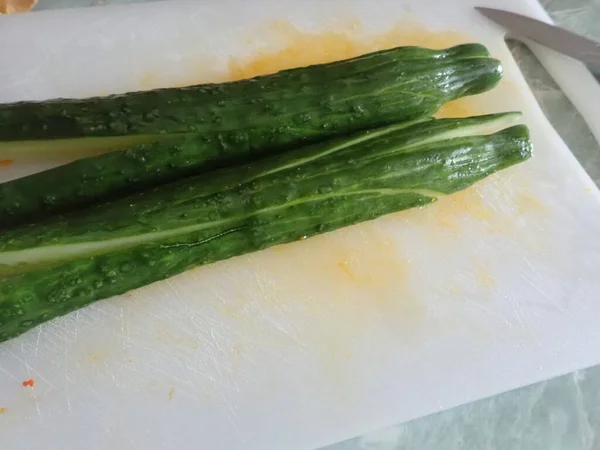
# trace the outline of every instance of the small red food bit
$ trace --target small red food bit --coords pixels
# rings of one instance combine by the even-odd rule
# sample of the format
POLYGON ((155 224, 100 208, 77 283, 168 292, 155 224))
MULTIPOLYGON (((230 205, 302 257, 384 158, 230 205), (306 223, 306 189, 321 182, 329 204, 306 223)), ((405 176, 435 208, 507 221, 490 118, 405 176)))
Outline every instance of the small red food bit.
POLYGON ((0 160, 0 167, 4 166, 8 166, 11 165, 14 161, 12 160, 0 160))
POLYGON ((22 385, 25 387, 34 387, 35 383, 35 381, 31 378, 27 380, 22 382, 22 385))

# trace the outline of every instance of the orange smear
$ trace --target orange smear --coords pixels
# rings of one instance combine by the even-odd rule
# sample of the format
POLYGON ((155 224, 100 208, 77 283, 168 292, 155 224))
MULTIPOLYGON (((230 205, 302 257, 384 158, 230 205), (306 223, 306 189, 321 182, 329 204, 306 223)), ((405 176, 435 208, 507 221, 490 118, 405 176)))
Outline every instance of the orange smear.
POLYGON ((0 167, 8 166, 14 163, 14 161, 12 160, 0 160, 0 167))
MULTIPOLYGON (((229 58, 229 80, 233 81, 272 73, 291 68, 331 62, 337 60, 355 57, 366 53, 398 46, 413 45, 439 49, 474 41, 467 35, 453 31, 434 31, 416 23, 400 22, 391 29, 376 35, 365 34, 359 21, 353 21, 345 25, 338 26, 333 30, 327 30, 315 33, 303 32, 290 23, 278 21, 267 24, 261 28, 262 34, 267 33, 273 42, 279 42, 279 48, 272 48, 261 51, 249 59, 229 58)), ((442 106, 435 117, 458 117, 481 114, 486 112, 479 102, 471 97, 466 97, 448 103, 442 106)))
POLYGON ((22 382, 22 385, 25 387, 34 387, 35 383, 35 381, 31 378, 27 380, 22 382))
POLYGON ((261 34, 267 33, 273 42, 277 42, 279 48, 269 48, 260 52, 249 59, 230 58, 229 64, 230 80, 235 80, 267 74, 290 68, 330 62, 342 59, 355 57, 368 52, 405 45, 419 45, 432 48, 445 48, 453 45, 473 41, 469 37, 453 31, 442 32, 429 30, 425 27, 417 24, 400 22, 394 27, 380 34, 374 35, 365 34, 359 21, 353 21, 345 25, 338 26, 334 29, 313 33, 302 31, 289 22, 275 21, 260 27, 261 34))

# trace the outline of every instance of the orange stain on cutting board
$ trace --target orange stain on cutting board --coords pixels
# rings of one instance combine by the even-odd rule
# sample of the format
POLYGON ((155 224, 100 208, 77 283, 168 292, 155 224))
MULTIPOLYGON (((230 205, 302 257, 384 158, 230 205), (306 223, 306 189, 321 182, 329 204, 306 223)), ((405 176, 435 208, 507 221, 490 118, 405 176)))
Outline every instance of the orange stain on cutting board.
MULTIPOLYGON (((354 378, 360 376, 362 369, 353 370, 355 350, 363 346, 364 340, 373 339, 379 330, 393 330, 399 347, 415 345, 424 334, 439 332, 441 328, 426 302, 427 290, 417 289, 415 274, 418 270, 403 253, 398 241, 389 237, 378 221, 372 221, 301 241, 283 245, 204 268, 207 278, 212 270, 225 269, 232 273, 251 271, 252 275, 242 284, 244 291, 252 291, 252 299, 245 295, 236 295, 233 286, 213 301, 214 308, 222 315, 224 324, 231 320, 246 339, 244 344, 249 352, 274 350, 278 356, 282 348, 298 346, 318 358, 323 374, 336 381, 335 392, 340 389, 339 395, 354 378)), ((233 368, 238 364, 234 357, 233 368)))
POLYGON ((95 349, 97 350, 87 352, 88 360, 93 363, 102 363, 106 362, 111 355, 110 352, 106 349, 95 349))
POLYGON ((546 215, 550 212, 548 206, 542 201, 534 195, 526 190, 522 190, 515 194, 515 204, 517 209, 520 214, 534 213, 538 213, 538 215, 546 215))
MULTIPOLYGON (((512 218, 501 214, 487 203, 481 188, 494 181, 486 179, 471 187, 448 196, 440 196, 436 202, 429 206, 407 210, 389 215, 393 218, 401 217, 413 224, 434 229, 443 232, 440 237, 444 239, 448 238, 447 233, 460 234, 464 232, 463 220, 468 219, 473 219, 493 225, 488 230, 493 233, 498 232, 502 233, 507 232, 511 229, 512 218)), ((432 234, 432 238, 438 236, 432 234)))
POLYGON ((2 167, 6 167, 11 165, 15 162, 12 160, 0 160, 0 168, 2 167))
MULTIPOLYGON (((362 328, 362 323, 368 314, 377 314, 382 311, 395 317, 400 327, 409 330, 412 325, 426 321, 427 308, 413 287, 413 268, 410 260, 404 255, 396 242, 380 229, 376 222, 367 222, 303 241, 277 246, 260 253, 250 255, 246 258, 258 272, 254 278, 259 281, 254 289, 264 293, 262 304, 269 305, 288 315, 293 309, 316 320, 334 315, 339 318, 337 323, 353 333, 362 328), (259 280, 277 280, 274 284, 263 285, 259 280), (281 265, 281 258, 272 256, 285 256, 286 263, 281 265), (297 302, 289 298, 302 299, 297 302)), ((226 305, 219 305, 217 309, 229 317, 252 326, 255 321, 253 312, 246 301, 228 301, 226 305)), ((235 270, 236 262, 223 262, 235 270)))
POLYGON ((334 30, 326 30, 321 32, 309 33, 300 30, 290 23, 282 22, 273 22, 260 28, 267 31, 280 48, 273 50, 264 50, 247 59, 231 58, 229 64, 231 81, 268 74, 291 68, 331 62, 338 60, 355 57, 365 53, 405 45, 419 45, 434 48, 443 48, 470 41, 469 37, 457 32, 433 32, 417 25, 398 24, 390 30, 378 35, 368 35, 363 32, 358 21, 353 21, 347 25, 338 27, 334 30))
POLYGON ((497 284, 496 278, 489 268, 479 262, 478 262, 475 268, 475 277, 479 287, 487 290, 491 290, 495 288, 497 284))
MULTIPOLYGON (((413 22, 400 22, 386 32, 375 35, 366 35, 357 19, 338 27, 333 30, 311 33, 304 32, 287 22, 274 22, 260 28, 262 32, 267 31, 281 47, 276 50, 264 50, 250 58, 230 58, 229 64, 230 80, 238 80, 272 73, 291 68, 323 63, 354 57, 370 52, 398 46, 415 45, 439 49, 474 41, 467 35, 454 31, 433 31, 413 22)), ((452 117, 482 113, 481 108, 470 99, 460 99, 443 106, 437 115, 441 117, 452 117)))

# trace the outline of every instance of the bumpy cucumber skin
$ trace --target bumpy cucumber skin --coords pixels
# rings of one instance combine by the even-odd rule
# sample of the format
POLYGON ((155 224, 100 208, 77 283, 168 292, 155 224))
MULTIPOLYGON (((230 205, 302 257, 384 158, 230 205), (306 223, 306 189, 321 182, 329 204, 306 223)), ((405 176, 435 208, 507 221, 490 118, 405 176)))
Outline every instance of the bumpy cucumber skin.
POLYGON ((137 145, 125 150, 82 159, 69 164, 0 185, 0 228, 39 219, 50 214, 81 208, 94 203, 112 199, 190 175, 244 162, 330 137, 433 114, 447 101, 485 91, 496 85, 502 74, 502 66, 480 44, 466 44, 443 50, 404 47, 373 53, 349 60, 285 71, 272 75, 230 83, 161 90, 94 99, 0 105, 0 140, 86 136, 113 136, 127 133, 132 134, 164 133, 157 136, 158 142, 137 145))
POLYGON ((396 132, 353 144, 341 150, 327 152, 344 140, 319 144, 240 167, 219 171, 207 177, 196 177, 102 205, 84 212, 76 212, 18 230, 10 230, 0 237, 0 253, 43 247, 106 241, 114 238, 148 234, 190 225, 207 224, 205 228, 165 239, 143 242, 134 246, 79 256, 29 269, 23 273, 0 279, 0 341, 19 335, 41 323, 89 304, 174 275, 197 266, 308 237, 405 209, 429 204, 436 199, 435 192, 450 193, 463 189, 494 172, 526 160, 531 156, 531 144, 526 126, 515 126, 489 136, 463 137, 423 146, 415 145, 445 123, 451 127, 453 122, 449 119, 418 124, 396 132))
POLYGON ((465 44, 442 50, 434 50, 417 47, 402 47, 376 52, 345 60, 282 71, 277 73, 234 82, 152 90, 84 99, 58 99, 41 102, 23 102, 0 105, 0 141, 172 133, 219 132, 235 140, 233 134, 255 149, 271 141, 285 144, 299 136, 328 135, 334 130, 342 131, 351 123, 362 122, 365 128, 379 125, 386 120, 397 120, 433 112, 442 103, 458 96, 473 94, 487 89, 498 81, 501 70, 499 62, 490 58, 487 49, 479 44, 465 44))

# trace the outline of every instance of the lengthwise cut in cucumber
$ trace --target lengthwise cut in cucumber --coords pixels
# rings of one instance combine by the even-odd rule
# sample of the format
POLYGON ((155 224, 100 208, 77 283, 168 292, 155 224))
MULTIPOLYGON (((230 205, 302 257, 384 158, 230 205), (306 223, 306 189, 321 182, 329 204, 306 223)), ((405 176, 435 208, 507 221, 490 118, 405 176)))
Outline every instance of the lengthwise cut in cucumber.
POLYGON ((369 54, 343 61, 288 70, 271 75, 236 82, 167 89, 82 100, 58 100, 0 105, 0 160, 17 160, 39 158, 54 154, 69 158, 88 157, 54 169, 0 185, 0 226, 8 226, 127 194, 204 171, 248 161, 289 148, 352 132, 431 115, 443 104, 457 98, 490 90, 503 75, 500 62, 490 57, 486 48, 478 44, 464 44, 440 51, 415 47, 401 47, 369 54), (94 156, 100 151, 125 150, 94 156))
POLYGON ((244 165, 214 172, 209 175, 193 177, 88 209, 54 217, 45 222, 7 231, 0 236, 0 341, 14 337, 43 322, 96 301, 166 278, 194 267, 322 233, 404 209, 429 205, 439 196, 463 189, 492 173, 528 159, 532 153, 527 127, 518 124, 497 132, 515 122, 518 112, 459 119, 426 120, 418 123, 394 125, 317 144, 244 165))

